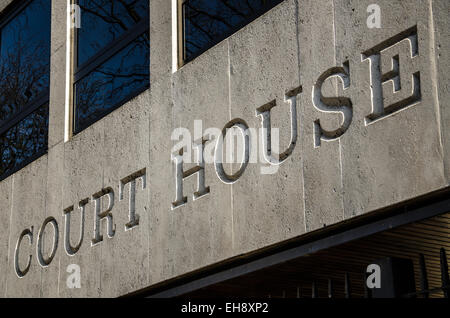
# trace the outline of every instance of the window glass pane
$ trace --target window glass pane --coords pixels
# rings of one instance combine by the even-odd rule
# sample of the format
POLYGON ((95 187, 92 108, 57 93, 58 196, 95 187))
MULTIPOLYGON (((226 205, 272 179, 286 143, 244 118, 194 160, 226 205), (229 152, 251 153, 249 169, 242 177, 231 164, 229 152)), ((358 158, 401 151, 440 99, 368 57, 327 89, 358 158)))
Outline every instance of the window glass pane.
POLYGON ((75 122, 75 132, 78 132, 114 109, 132 96, 149 87, 150 83, 149 64, 149 48, 148 33, 139 37, 106 62, 97 68, 85 77, 76 83, 75 88, 76 101, 75 122))
POLYGON ((17 167, 21 166, 27 161, 40 154, 43 154, 47 149, 48 125, 48 105, 44 105, 21 121, 13 127, 0 136, 0 155, 1 159, 0 164, 0 177, 10 173, 17 167))
POLYGON ((274 6, 283 0, 188 0, 183 4, 184 16, 184 58, 186 62, 201 54, 205 50, 217 43, 274 6))
POLYGON ((25 106, 40 94, 48 91, 49 83, 50 45, 50 36, 51 0, 34 0, 8 23, 0 29, 0 123, 10 118, 17 113, 25 106))
POLYGON ((79 0, 78 3, 81 9, 81 27, 78 31, 78 65, 81 65, 107 45, 122 35, 138 22, 149 18, 149 0, 79 0))

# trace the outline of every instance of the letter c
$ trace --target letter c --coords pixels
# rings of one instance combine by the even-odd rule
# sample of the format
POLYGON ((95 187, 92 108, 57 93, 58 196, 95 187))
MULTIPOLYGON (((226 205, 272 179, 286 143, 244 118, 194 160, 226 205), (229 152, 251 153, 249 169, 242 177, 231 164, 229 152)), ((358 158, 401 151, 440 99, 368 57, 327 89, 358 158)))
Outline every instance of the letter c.
POLYGON ((28 263, 25 269, 21 271, 19 264, 19 251, 22 240, 24 236, 28 236, 31 246, 33 243, 33 228, 32 226, 30 231, 30 229, 26 229, 22 231, 17 242, 15 250, 15 254, 14 265, 16 273, 19 278, 23 278, 28 272, 30 268, 31 264, 32 255, 30 254, 29 256, 28 263))

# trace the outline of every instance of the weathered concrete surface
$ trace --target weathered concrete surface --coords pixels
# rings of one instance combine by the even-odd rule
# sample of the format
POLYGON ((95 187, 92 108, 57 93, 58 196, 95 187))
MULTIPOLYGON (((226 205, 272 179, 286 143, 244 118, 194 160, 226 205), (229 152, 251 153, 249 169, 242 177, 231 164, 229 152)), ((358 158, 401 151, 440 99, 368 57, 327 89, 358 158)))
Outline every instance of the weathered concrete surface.
MULTIPOLYGON (((55 211, 63 211, 62 199, 63 195, 64 181, 61 177, 64 173, 64 145, 60 143, 48 151, 48 165, 45 192, 46 190, 46 196, 45 213, 47 217, 51 216, 55 218, 58 223, 59 229, 58 249, 52 262, 49 266, 42 269, 41 279, 42 283, 41 290, 41 297, 49 297, 53 298, 59 296, 59 264, 63 249, 63 242, 64 224, 62 214, 55 211)), ((44 248, 47 253, 46 256, 50 255, 53 244, 54 233, 51 225, 49 225, 44 233, 44 248)), ((45 221, 42 218, 41 222, 45 221)))
MULTIPOLYGON (((6 276, 6 297, 41 297, 43 284, 42 279, 42 267, 37 263, 36 256, 36 243, 39 229, 47 216, 46 207, 47 161, 47 156, 43 156, 32 164, 24 168, 14 175, 12 201, 10 226, 9 255, 8 270, 6 276), (22 240, 19 256, 19 267, 25 270, 30 256, 30 270, 24 278, 18 278, 14 269, 14 258, 17 241, 21 232, 26 229, 31 229, 33 236, 33 241, 31 245, 27 237, 22 240)), ((52 266, 58 266, 54 262, 52 266)))
POLYGON ((6 286, 6 278, 8 273, 10 269, 8 260, 9 256, 9 252, 8 250, 10 237, 9 233, 10 227, 11 207, 12 201, 12 191, 13 177, 10 177, 0 182, 0 271, 0 296, 3 297, 5 296, 6 286))
POLYGON ((13 2, 15 0, 0 0, 0 11, 4 10, 7 6, 13 2))
MULTIPOLYGON (((187 198, 187 204, 171 211, 171 205, 176 199, 174 164, 171 160, 171 149, 176 142, 170 140, 174 128, 188 128, 196 142, 203 136, 194 137, 194 121, 199 119, 203 120, 203 128, 216 127, 223 127, 229 120, 228 61, 228 47, 226 43, 221 43, 175 73, 170 84, 165 78, 151 88, 150 119, 150 151, 149 182, 152 217, 157 223, 151 224, 150 253, 151 261, 167 263, 163 268, 169 272, 170 277, 180 275, 211 263, 211 261, 224 259, 232 255, 232 232, 231 188, 220 181, 216 176, 214 166, 210 164, 205 166, 205 184, 212 192, 194 201, 192 196, 197 190, 197 177, 193 175, 183 181, 184 194, 187 198)), ((152 266, 152 282, 162 279, 156 267, 152 266)), ((191 163, 184 163, 184 171, 196 166, 196 157, 192 156, 191 163)))
MULTIPOLYGON (((303 92, 299 111, 301 143, 301 150, 303 161, 306 230, 311 231, 342 220, 344 216, 343 207, 341 169, 341 141, 337 140, 330 142, 322 142, 321 147, 314 148, 314 122, 318 120, 323 127, 332 130, 339 126, 340 116, 336 114, 326 114, 316 109, 312 104, 311 93, 316 80, 331 67, 336 66, 335 49, 329 44, 334 42, 334 27, 332 23, 328 23, 333 16, 333 1, 299 1, 298 6, 298 34, 301 84, 303 85, 303 92)), ((336 96, 336 83, 330 80, 324 82, 323 96, 336 96)))
POLYGON ((147 184, 143 190, 143 180, 137 179, 135 187, 135 199, 136 204, 134 208, 139 217, 139 224, 126 229, 126 225, 129 221, 130 192, 132 185, 124 181, 122 198, 120 194, 119 181, 143 169, 148 169, 149 157, 149 123, 150 103, 149 92, 147 91, 125 105, 119 112, 115 112, 105 120, 104 145, 104 154, 105 162, 111 162, 103 167, 103 186, 111 186, 115 192, 113 215, 116 226, 116 233, 113 238, 109 240, 104 234, 104 242, 100 243, 101 247, 100 273, 101 297, 112 297, 128 293, 133 290, 145 288, 149 283, 149 254, 145 252, 149 247, 149 222, 151 214, 149 202, 149 195, 151 188, 147 184), (106 127, 116 127, 113 129, 106 129, 106 127))
POLYGON ((49 113, 49 135, 48 140, 49 144, 48 147, 51 148, 64 141, 65 123, 65 110, 66 78, 65 74, 66 66, 66 51, 64 45, 51 55, 51 63, 50 90, 49 113))
POLYGON ((156 45, 150 44, 150 65, 151 73, 150 80, 152 84, 162 78, 166 78, 170 77, 172 70, 172 15, 171 0, 154 0, 150 2, 150 23, 151 43, 159 43, 156 45))
MULTIPOLYGON (((69 264, 77 264, 82 268, 81 275, 82 289, 68 289, 63 285, 59 294, 64 297, 85 297, 100 296, 101 287, 100 280, 101 245, 92 246, 94 218, 95 209, 92 195, 104 189, 103 170, 106 164, 104 156, 104 122, 100 121, 74 137, 71 142, 64 144, 64 181, 62 202, 64 209, 74 206, 74 212, 72 213, 70 238, 75 247, 80 237, 81 210, 77 208, 82 200, 89 199, 89 203, 86 205, 84 237, 79 252, 72 256, 61 257, 60 268, 60 282, 64 283, 67 276, 66 269, 69 264)), ((107 238, 105 231, 106 225, 101 226, 105 239, 107 238)), ((60 253, 66 253, 61 248, 60 253)))
POLYGON ((175 258, 169 243, 176 231, 170 228, 173 217, 173 211, 170 211, 170 204, 175 200, 175 194, 173 188, 173 183, 175 178, 170 155, 166 152, 172 147, 172 141, 168 138, 163 138, 157 139, 156 136, 165 132, 170 133, 166 123, 173 123, 173 102, 171 90, 171 81, 166 79, 152 83, 150 97, 150 106, 149 127, 151 132, 150 137, 149 157, 152 164, 148 171, 148 179, 149 195, 149 200, 152 206, 149 209, 149 247, 148 251, 150 264, 149 269, 149 278, 151 282, 161 281, 166 277, 173 277, 175 272, 175 258), (165 156, 160 155, 166 151, 165 156))
MULTIPOLYGON (((0 295, 35 297, 111 297, 123 295, 281 241, 448 186, 450 178, 450 113, 448 80, 449 54, 448 1, 377 1, 381 8, 382 29, 369 29, 366 24, 368 1, 334 0, 287 0, 172 74, 172 26, 170 1, 151 1, 151 88, 64 143, 65 30, 64 5, 53 2, 49 153, 0 183, 0 295), (192 196, 197 189, 197 174, 183 180, 186 204, 172 211, 171 206, 176 197, 175 165, 171 158, 176 142, 170 139, 175 128, 186 128, 194 136, 194 120, 202 120, 203 132, 208 128, 222 129, 233 119, 242 119, 251 128, 261 128, 261 118, 256 116, 256 109, 272 101, 278 105, 271 110, 271 125, 280 129, 280 149, 285 150, 291 138, 289 106, 284 100, 286 92, 302 85, 302 91, 297 98, 298 140, 292 153, 274 174, 261 174, 261 163, 248 165, 243 175, 234 184, 226 184, 218 178, 214 165, 206 164, 205 181, 211 192, 195 201, 192 196), (420 72, 421 99, 385 117, 365 123, 372 110, 370 67, 361 54, 386 43, 390 45, 382 52, 381 69, 384 73, 392 68, 392 57, 399 56, 401 91, 393 93, 392 81, 382 85, 385 103, 390 104, 406 98, 412 90, 412 74, 420 72), (330 78, 323 81, 322 96, 330 98, 350 98, 352 102, 352 123, 341 137, 316 145, 314 122, 318 121, 324 130, 334 130, 342 125, 342 115, 317 109, 312 98, 313 89, 324 72, 346 65, 348 60, 350 84, 345 90, 340 79, 330 78), (49 267, 39 266, 36 254, 36 242, 39 230, 45 219, 53 216, 59 225, 59 241, 57 253, 49 267), (114 190, 114 202, 111 213, 115 231, 113 237, 108 236, 106 219, 98 223, 104 240, 93 245, 95 216, 95 194, 114 190), (136 211, 139 215, 139 225, 126 230, 130 209, 130 183, 125 184, 122 198, 119 183, 145 168, 146 186, 143 190, 141 179, 136 182, 136 211), (23 268, 31 255, 31 267, 26 276, 19 279, 14 270, 14 253, 20 232, 33 226, 33 244, 25 237, 20 247, 19 264, 23 268), (81 236, 81 203, 85 207, 84 228, 80 249, 72 256, 65 249, 65 211, 71 211, 70 244, 76 246, 81 236), (66 270, 70 264, 80 265, 81 289, 69 289, 66 284, 70 274, 66 270), (411 46, 400 37, 406 30, 417 30, 418 56, 410 58, 411 46)), ((42 238, 44 255, 51 253, 53 230, 49 224, 42 238)), ((106 195, 98 201, 100 211, 106 211, 110 203, 106 195)), ((237 172, 237 165, 225 164, 226 173, 237 172)), ((184 172, 193 167, 196 163, 184 163, 184 172)), ((216 141, 210 140, 205 143, 211 149, 216 141)), ((197 142, 201 135, 192 137, 197 142)))
POLYGON ((366 23, 367 15, 366 10, 371 1, 335 1, 335 12, 336 42, 337 62, 349 61, 352 79, 349 93, 353 101, 353 123, 347 134, 342 137, 342 168, 345 214, 347 218, 412 198, 418 195, 438 189, 446 185, 443 168, 443 151, 441 143, 438 101, 433 93, 436 80, 432 72, 432 65, 434 57, 430 55, 430 48, 435 44, 430 41, 430 17, 428 1, 403 1, 399 2, 379 1, 382 14, 382 29, 368 29, 366 23), (393 89, 392 82, 383 84, 384 101, 386 106, 410 95, 412 91, 410 80, 414 72, 420 72, 421 100, 370 124, 365 124, 366 117, 371 113, 370 66, 368 61, 361 62, 362 53, 397 35, 417 25, 418 53, 414 62, 410 63, 412 53, 407 39, 396 41, 382 51, 381 64, 382 73, 386 73, 390 70, 392 57, 399 54, 401 90, 391 95, 393 89))
POLYGON ((50 94, 49 117, 49 131, 48 144, 50 148, 64 140, 65 122, 66 84, 67 43, 67 1, 52 1, 51 14, 51 55, 50 94))
MULTIPOLYGON (((299 44, 296 38, 297 24, 296 1, 286 1, 239 32, 228 40, 229 52, 230 96, 230 120, 237 118, 244 120, 250 128, 261 129, 261 117, 256 117, 256 109, 274 100, 278 105, 271 110, 271 122, 273 127, 280 127, 280 153, 290 145, 291 129, 290 106, 284 102, 285 93, 300 86, 298 53, 299 44)), ((303 195, 302 154, 300 145, 296 145, 290 157, 279 166, 273 166, 273 172, 269 174, 262 174, 260 161, 249 164, 240 180, 230 186, 232 193, 233 245, 235 254, 245 253, 267 245, 275 241, 280 241, 306 231, 303 210, 303 195)), ((253 145, 252 152, 257 157, 262 150, 260 134, 251 138, 258 137, 258 143, 253 145)), ((235 165, 232 172, 238 171, 239 167, 235 165)))
POLYGON ((433 0, 429 9, 429 13, 433 18, 432 23, 429 27, 430 41, 435 40, 430 46, 431 71, 435 78, 433 90, 433 94, 440 108, 440 123, 442 138, 444 149, 444 169, 448 185, 450 182, 450 72, 448 71, 450 67, 450 33, 448 12, 450 11, 450 2, 443 0, 433 0))

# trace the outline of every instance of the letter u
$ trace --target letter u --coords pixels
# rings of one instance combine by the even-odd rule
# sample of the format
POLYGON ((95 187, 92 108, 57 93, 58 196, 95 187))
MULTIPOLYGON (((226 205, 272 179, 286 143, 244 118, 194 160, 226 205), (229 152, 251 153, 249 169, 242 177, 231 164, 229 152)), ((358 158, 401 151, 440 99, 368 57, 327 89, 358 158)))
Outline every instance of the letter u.
POLYGON ((300 86, 286 93, 285 100, 290 106, 291 122, 291 138, 289 146, 284 152, 279 154, 279 159, 273 157, 272 150, 272 140, 271 133, 272 129, 271 124, 271 109, 277 105, 275 100, 258 108, 255 115, 262 117, 263 139, 262 137, 264 158, 267 162, 273 165, 279 165, 285 161, 292 153, 296 145, 298 136, 297 115, 297 97, 302 91, 302 87, 300 86))
POLYGON ((89 199, 86 199, 79 202, 80 215, 80 238, 78 243, 74 248, 71 244, 70 240, 71 218, 71 213, 75 208, 72 206, 64 210, 65 220, 65 239, 64 244, 66 253, 70 256, 72 256, 76 254, 82 245, 84 234, 85 212, 85 208, 89 201, 89 199))

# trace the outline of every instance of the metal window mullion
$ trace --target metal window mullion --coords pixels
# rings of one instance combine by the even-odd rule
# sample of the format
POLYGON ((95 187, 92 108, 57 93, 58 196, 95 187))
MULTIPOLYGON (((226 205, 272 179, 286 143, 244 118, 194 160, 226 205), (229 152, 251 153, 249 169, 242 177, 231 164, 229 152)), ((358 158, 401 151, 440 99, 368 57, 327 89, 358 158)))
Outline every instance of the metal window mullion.
POLYGON ((137 24, 131 29, 120 37, 105 47, 101 50, 95 55, 77 69, 74 76, 74 83, 75 83, 87 75, 116 54, 132 42, 149 30, 149 19, 147 19, 142 21, 137 24))
POLYGON ((24 119, 39 108, 49 101, 49 93, 48 91, 46 92, 41 94, 35 99, 31 102, 27 104, 24 108, 11 118, 6 121, 8 122, 2 123, 0 125, 0 135, 1 135, 16 125, 22 120, 24 119))
POLYGON ((181 68, 185 63, 185 30, 184 7, 187 0, 177 0, 177 39, 178 47, 177 51, 178 63, 178 68, 181 68))

